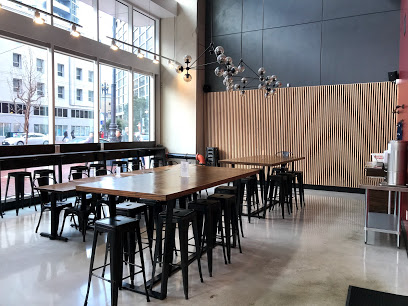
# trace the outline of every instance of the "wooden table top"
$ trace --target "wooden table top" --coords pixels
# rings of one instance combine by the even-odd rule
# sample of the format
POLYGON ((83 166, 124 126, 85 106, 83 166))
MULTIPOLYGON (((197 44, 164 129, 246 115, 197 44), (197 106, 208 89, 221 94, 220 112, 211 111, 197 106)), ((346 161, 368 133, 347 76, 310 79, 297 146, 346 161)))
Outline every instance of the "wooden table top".
MULTIPOLYGON (((107 182, 111 181, 115 178, 119 178, 114 174, 107 175, 94 177, 88 177, 67 182, 63 183, 40 186, 35 188, 38 190, 53 192, 67 192, 76 190, 76 186, 87 183, 102 182, 107 182)), ((151 173, 155 170, 152 169, 145 169, 141 170, 137 170, 130 172, 122 172, 119 177, 125 177, 143 174, 146 173, 151 173)), ((171 166, 166 166, 164 167, 156 168, 155 172, 163 171, 169 168, 171 166)))
POLYGON ((77 191, 92 193, 97 193, 138 198, 150 199, 160 201, 167 201, 191 194, 195 192, 256 174, 260 171, 257 169, 238 169, 190 165, 189 168, 189 177, 180 177, 180 165, 161 167, 153 169, 151 172, 138 175, 134 175, 118 178, 114 177, 110 179, 103 180, 91 183, 79 184, 75 187, 77 191))
POLYGON ((305 157, 291 156, 287 157, 272 155, 258 155, 256 156, 242 157, 238 158, 228 159, 224 159, 219 161, 220 163, 229 164, 254 165, 257 166, 277 166, 283 164, 305 159, 305 157))
POLYGON ((402 186, 397 186, 379 185, 360 185, 360 188, 368 190, 376 190, 385 191, 402 192, 408 192, 408 187, 402 186))

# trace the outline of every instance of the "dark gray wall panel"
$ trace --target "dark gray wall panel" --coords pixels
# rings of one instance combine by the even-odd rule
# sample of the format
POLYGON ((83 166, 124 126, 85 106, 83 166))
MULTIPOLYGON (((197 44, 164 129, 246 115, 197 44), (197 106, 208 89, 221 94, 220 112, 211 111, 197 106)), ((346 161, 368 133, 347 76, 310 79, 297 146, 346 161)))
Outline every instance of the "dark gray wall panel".
MULTIPOLYGON (((262 66, 262 30, 256 31, 251 32, 243 33, 243 59, 247 65, 256 71, 262 66)), ((243 73, 246 75, 250 75, 249 68, 243 73)))
POLYGON ((284 26, 312 22, 316 21, 320 21, 322 17, 322 0, 265 0, 264 5, 264 28, 268 28, 284 26))
POLYGON ((277 75, 284 85, 289 82, 293 86, 320 85, 320 56, 321 34, 321 22, 295 26, 265 30, 264 35, 264 66, 268 75, 273 74, 277 75))
MULTIPOLYGON (((232 57, 234 65, 238 65, 241 57, 240 49, 241 43, 241 33, 237 34, 234 34, 222 36, 214 37, 214 42, 215 46, 219 46, 219 45, 223 46, 225 51, 225 55, 232 57)), ((223 78, 216 77, 214 73, 214 69, 219 65, 215 64, 212 64, 207 66, 206 73, 206 83, 210 85, 212 91, 222 91, 226 89, 222 82, 223 78)), ((215 55, 206 55, 207 63, 215 61, 215 55)))
POLYGON ((387 11, 400 9, 401 1, 399 0, 340 0, 336 1, 330 0, 323 0, 323 19, 330 19, 351 16, 387 11))
POLYGON ((247 31, 258 30, 263 28, 263 0, 243 0, 243 6, 244 10, 243 19, 243 32, 247 31))
POLYGON ((322 32, 322 84, 334 84, 385 81, 388 80, 387 72, 391 71, 398 70, 399 43, 399 12, 397 11, 333 20, 324 22, 322 32))
POLYGON ((213 35, 221 35, 241 32, 242 8, 242 1, 232 0, 213 0, 213 35))

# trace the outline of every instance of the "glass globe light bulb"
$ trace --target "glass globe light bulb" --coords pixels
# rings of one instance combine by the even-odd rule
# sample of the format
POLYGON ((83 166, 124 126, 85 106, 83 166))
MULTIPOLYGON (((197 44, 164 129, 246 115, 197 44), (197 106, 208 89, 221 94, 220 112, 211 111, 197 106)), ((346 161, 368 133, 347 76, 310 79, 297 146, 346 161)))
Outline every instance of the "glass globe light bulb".
POLYGON ((241 73, 245 71, 245 67, 242 63, 240 64, 239 64, 237 68, 239 70, 237 71, 241 73))
POLYGON ((179 74, 183 72, 184 68, 180 65, 179 65, 175 67, 175 71, 179 74))
POLYGON ((219 67, 216 67, 216 68, 214 72, 217 77, 221 77, 223 75, 224 71, 224 69, 219 67))
POLYGON ((218 56, 222 54, 224 54, 224 48, 221 46, 217 46, 214 51, 217 57, 218 56))
POLYGON ((269 98, 270 93, 269 92, 265 92, 264 96, 265 98, 269 98))
POLYGON ((189 82, 193 79, 192 78, 191 74, 187 73, 188 74, 185 74, 183 78, 185 82, 189 82))
POLYGON ((264 87, 264 84, 260 83, 258 86, 259 91, 260 90, 264 89, 265 85, 264 87))
POLYGON ((265 73, 266 72, 264 67, 262 67, 258 69, 258 74, 260 75, 264 75, 265 73))
POLYGON ((240 88, 240 84, 235 84, 234 87, 235 90, 239 90, 240 88))
POLYGON ((233 89, 233 87, 231 86, 227 86, 226 89, 227 92, 231 92, 233 89))
POLYGON ((223 54, 221 54, 217 56, 217 62, 220 64, 225 64, 226 56, 223 54))
POLYGON ((275 83, 276 87, 281 87, 282 85, 283 84, 279 81, 278 81, 275 83))
POLYGON ((241 80, 242 83, 245 84, 247 83, 247 80, 244 76, 241 80))
POLYGON ((259 78, 260 83, 261 82, 264 82, 265 80, 265 78, 261 75, 259 78))
POLYGON ((232 58, 228 56, 228 57, 225 58, 225 61, 227 65, 232 65, 233 61, 232 63, 232 58))
POLYGON ((240 95, 241 97, 245 95, 245 90, 241 90, 240 93, 240 95))
POLYGON ((192 57, 189 55, 185 55, 183 59, 186 64, 191 63, 192 57))
POLYGON ((276 75, 272 75, 270 78, 273 80, 271 81, 276 81, 277 79, 276 75))

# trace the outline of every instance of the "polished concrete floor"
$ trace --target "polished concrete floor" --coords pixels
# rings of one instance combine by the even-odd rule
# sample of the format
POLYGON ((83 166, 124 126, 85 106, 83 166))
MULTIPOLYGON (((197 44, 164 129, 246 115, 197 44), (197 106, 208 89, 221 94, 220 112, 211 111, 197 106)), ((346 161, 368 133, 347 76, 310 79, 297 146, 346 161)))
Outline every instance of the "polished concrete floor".
MULTIPOLYGON (((190 300, 184 300, 181 271, 169 279, 168 298, 164 301, 154 300, 149 304, 185 305, 345 305, 348 286, 352 285, 399 294, 408 295, 408 261, 404 244, 400 249, 396 249, 396 237, 385 234, 369 233, 368 244, 364 244, 363 225, 364 199, 362 195, 307 190, 305 208, 282 220, 279 208, 267 214, 267 219, 254 219, 250 224, 244 219, 243 255, 236 249, 232 249, 232 264, 224 265, 220 246, 215 251, 213 278, 208 275, 206 255, 202 259, 204 283, 199 282, 197 266, 194 262, 189 269, 190 300)), ((0 305, 83 305, 86 289, 92 232, 87 233, 87 242, 83 243, 80 233, 67 225, 63 235, 69 238, 69 242, 51 241, 34 232, 39 213, 25 207, 18 218, 13 211, 8 211, 4 219, 0 219, 0 305)), ((110 284, 93 277, 88 305, 110 305, 110 284)), ((147 304, 144 296, 124 290, 119 292, 119 305, 142 305, 147 304)), ((97 263, 103 263, 105 236, 101 236, 97 256, 97 263)), ((49 215, 45 214, 39 231, 49 231, 49 215)), ((146 272, 151 273, 150 264, 146 272)))

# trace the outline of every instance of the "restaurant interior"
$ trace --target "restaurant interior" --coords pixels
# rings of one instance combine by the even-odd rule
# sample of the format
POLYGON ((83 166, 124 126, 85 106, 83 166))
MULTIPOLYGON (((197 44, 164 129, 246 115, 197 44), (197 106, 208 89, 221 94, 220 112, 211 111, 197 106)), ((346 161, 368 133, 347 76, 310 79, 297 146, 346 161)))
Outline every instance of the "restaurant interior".
POLYGON ((408 37, 406 31, 408 0, 66 0, 0 0, 0 305, 365 305, 408 305, 408 129, 408 37))

